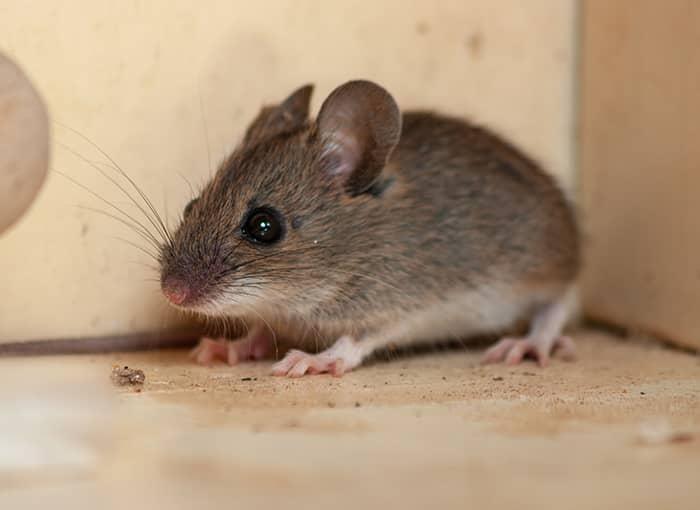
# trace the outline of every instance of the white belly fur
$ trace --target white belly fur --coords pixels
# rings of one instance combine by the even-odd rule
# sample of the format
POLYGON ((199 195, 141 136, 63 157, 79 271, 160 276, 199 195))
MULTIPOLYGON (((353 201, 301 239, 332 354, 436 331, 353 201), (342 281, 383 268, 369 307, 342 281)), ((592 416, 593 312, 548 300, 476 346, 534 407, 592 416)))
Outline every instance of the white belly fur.
POLYGON ((446 300, 406 317, 398 324, 393 325, 383 335, 387 342, 402 345, 416 342, 449 340, 454 339, 460 340, 474 335, 499 332, 511 326, 514 322, 527 316, 538 305, 553 301, 572 293, 571 289, 563 292, 561 288, 556 291, 552 289, 526 292, 521 291, 517 292, 510 288, 491 286, 454 294, 446 300))

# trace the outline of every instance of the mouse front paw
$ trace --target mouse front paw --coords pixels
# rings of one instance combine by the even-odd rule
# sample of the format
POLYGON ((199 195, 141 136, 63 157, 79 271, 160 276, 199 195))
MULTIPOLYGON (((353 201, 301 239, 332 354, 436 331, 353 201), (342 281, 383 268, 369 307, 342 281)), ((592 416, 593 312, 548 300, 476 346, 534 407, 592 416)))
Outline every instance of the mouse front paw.
POLYGON ((265 359, 271 355, 273 343, 273 337, 269 330, 261 327, 257 327, 250 330, 246 336, 230 341, 224 338, 214 339, 206 337, 202 338, 197 345, 190 353, 190 357, 194 359, 198 364, 209 365, 218 360, 233 366, 242 361, 265 359))
POLYGON ((317 354, 311 354, 295 349, 288 351, 282 360, 274 364, 272 368, 272 374, 277 376, 298 377, 308 374, 330 373, 334 376, 339 377, 361 364, 365 351, 359 342, 348 336, 344 336, 339 339, 328 349, 317 354))

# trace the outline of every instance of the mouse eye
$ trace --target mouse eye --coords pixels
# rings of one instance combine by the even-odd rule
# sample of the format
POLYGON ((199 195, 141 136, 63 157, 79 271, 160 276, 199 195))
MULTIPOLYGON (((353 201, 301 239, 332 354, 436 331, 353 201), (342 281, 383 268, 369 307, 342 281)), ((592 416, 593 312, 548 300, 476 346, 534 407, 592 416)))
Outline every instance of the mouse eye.
POLYGON ((276 242, 281 238, 283 231, 278 215, 273 210, 266 208, 259 208, 253 210, 248 216, 243 229, 244 235, 255 242, 265 244, 270 244, 276 242))
POLYGON ((190 213, 194 205, 194 204, 200 199, 196 198, 192 200, 185 206, 183 214, 184 217, 187 217, 190 213))

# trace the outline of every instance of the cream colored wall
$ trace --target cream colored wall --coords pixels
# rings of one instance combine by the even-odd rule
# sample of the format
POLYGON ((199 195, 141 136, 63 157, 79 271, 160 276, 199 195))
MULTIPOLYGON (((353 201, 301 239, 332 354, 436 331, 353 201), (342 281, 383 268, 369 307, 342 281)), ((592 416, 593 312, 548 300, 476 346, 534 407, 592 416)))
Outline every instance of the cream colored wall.
MULTIPOLYGON (((423 2, 388 1, 314 2, 291 0, 272 2, 138 0, 90 0, 26 2, 19 0, 3 0, 0 4, 0 49, 17 59, 45 96, 52 118, 86 134, 119 162, 163 211, 166 203, 172 219, 188 198, 190 192, 184 178, 200 184, 209 174, 209 152, 214 165, 230 149, 261 102, 279 100, 295 87, 310 81, 316 83, 315 107, 332 88, 346 79, 361 77, 377 80, 391 90, 403 107, 432 107, 490 124, 517 141, 558 175, 567 186, 572 184, 572 114, 575 0, 491 0, 423 2), (202 116, 207 120, 208 150, 202 116)), ((137 239, 117 223, 75 206, 105 207, 62 176, 52 173, 31 212, 0 241, 0 340, 96 335, 159 328, 169 322, 153 271, 139 264, 148 263, 147 257, 114 237, 137 239)), ((54 123, 53 166, 103 196, 128 207, 116 188, 62 144, 91 160, 104 161, 98 152, 64 127, 54 123)))
POLYGON ((682 346, 700 350, 700 252, 698 194, 700 187, 699 159, 700 73, 700 4, 695 0, 670 0, 661 4, 654 0, 587 1, 584 11, 584 57, 583 61, 581 142, 582 195, 588 237, 585 246, 586 269, 582 281, 584 305, 588 314, 597 319, 656 335, 682 346))

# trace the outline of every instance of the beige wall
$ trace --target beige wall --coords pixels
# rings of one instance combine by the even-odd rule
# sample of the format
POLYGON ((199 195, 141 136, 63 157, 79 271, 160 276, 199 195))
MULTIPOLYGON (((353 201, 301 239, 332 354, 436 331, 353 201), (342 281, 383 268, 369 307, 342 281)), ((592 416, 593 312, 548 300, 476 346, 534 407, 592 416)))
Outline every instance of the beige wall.
POLYGON ((700 2, 693 0, 671 0, 663 3, 655 0, 596 0, 585 3, 584 16, 583 50, 581 171, 587 235, 584 299, 588 313, 599 319, 653 333, 685 346, 700 348, 700 215, 698 209, 700 184, 700 2))
MULTIPOLYGON (((288 1, 268 2, 139 0, 90 0, 26 2, 19 0, 0 1, 0 49, 19 60, 46 98, 52 117, 90 136, 123 166, 163 210, 167 206, 172 218, 188 198, 189 189, 182 176, 199 184, 209 175, 208 150, 214 164, 230 149, 261 102, 278 100, 301 83, 316 82, 316 107, 332 87, 347 79, 361 77, 377 80, 391 90, 403 107, 432 107, 486 122, 510 136, 547 165, 569 187, 572 183, 572 112, 575 0, 521 0, 316 2, 288 1), (202 114, 208 127, 209 149, 205 140, 202 114)), ((113 237, 137 239, 118 224, 75 206, 82 204, 103 209, 103 205, 61 176, 52 174, 30 213, 0 241, 0 340, 102 334, 160 328, 168 321, 153 270, 141 266, 148 258, 113 237)), ((55 145, 53 166, 103 196, 128 207, 116 188, 61 145, 55 145)), ((103 160, 99 153, 67 129, 54 124, 53 137, 91 160, 103 160)))

